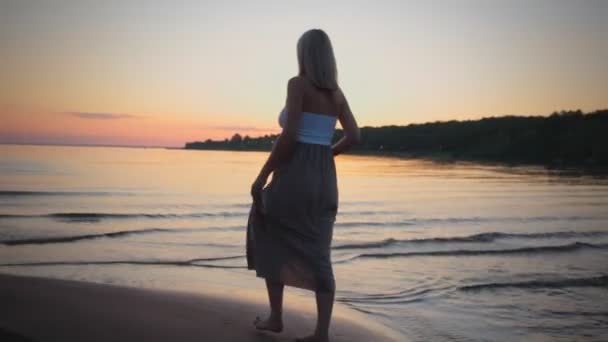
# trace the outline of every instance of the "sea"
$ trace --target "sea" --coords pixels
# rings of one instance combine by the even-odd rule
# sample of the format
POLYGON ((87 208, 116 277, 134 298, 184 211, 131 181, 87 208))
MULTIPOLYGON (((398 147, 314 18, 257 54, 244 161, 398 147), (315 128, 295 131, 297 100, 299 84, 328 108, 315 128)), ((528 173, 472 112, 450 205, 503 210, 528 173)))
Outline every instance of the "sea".
MULTIPOLYGON (((608 177, 569 169, 553 170, 536 166, 493 165, 465 162, 447 162, 389 157, 345 155, 336 157, 339 189, 339 210, 334 229, 332 256, 337 287, 336 302, 398 332, 409 341, 608 341, 608 177)), ((251 203, 249 188, 268 154, 263 152, 207 151, 149 148, 0 145, 0 272, 150 288, 201 290, 208 288, 263 291, 264 282, 246 269, 245 248, 246 222, 251 203)), ((292 295, 314 301, 310 292, 289 289, 286 300, 292 295)))

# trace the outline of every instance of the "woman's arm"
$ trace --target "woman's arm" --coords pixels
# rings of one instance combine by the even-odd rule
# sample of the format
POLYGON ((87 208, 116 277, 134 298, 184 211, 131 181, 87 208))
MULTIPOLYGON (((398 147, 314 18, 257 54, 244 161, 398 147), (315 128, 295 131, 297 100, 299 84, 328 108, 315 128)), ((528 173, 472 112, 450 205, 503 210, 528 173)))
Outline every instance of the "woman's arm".
POLYGON ((342 109, 339 115, 339 120, 343 129, 344 135, 337 143, 332 146, 333 155, 335 156, 340 154, 346 151, 351 147, 356 144, 360 142, 360 131, 356 121, 350 109, 348 102, 343 95, 343 104, 342 109))
POLYGON ((261 207, 261 201, 259 201, 259 196, 262 189, 266 183, 268 177, 281 163, 290 157, 296 140, 297 129, 302 116, 302 108, 304 87, 302 78, 294 77, 288 81, 287 97, 285 110, 287 119, 282 131, 275 142, 269 157, 263 166, 258 176, 252 186, 252 195, 256 203, 261 207))
POLYGON ((291 155, 292 149, 296 140, 297 129, 302 116, 303 90, 302 80, 297 76, 289 80, 288 84, 286 106, 286 123, 281 133, 274 144, 271 154, 260 172, 260 176, 265 179, 285 160, 291 155))

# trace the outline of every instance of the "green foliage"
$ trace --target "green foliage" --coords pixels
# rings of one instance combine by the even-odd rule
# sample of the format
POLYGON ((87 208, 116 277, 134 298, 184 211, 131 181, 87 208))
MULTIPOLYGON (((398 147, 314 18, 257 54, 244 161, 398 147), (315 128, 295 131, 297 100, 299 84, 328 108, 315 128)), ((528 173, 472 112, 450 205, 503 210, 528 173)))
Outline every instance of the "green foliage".
MULTIPOLYGON (((556 112, 549 116, 514 116, 492 117, 475 120, 438 122, 400 126, 366 127, 361 128, 361 143, 353 148, 353 153, 401 153, 405 155, 424 157, 440 156, 455 159, 483 160, 504 162, 573 165, 589 164, 596 165, 608 165, 608 110, 601 110, 586 114, 579 110, 556 112)), ((252 138, 187 143, 185 148, 191 149, 252 150, 269 151, 277 135, 267 135, 262 137, 252 138)), ((333 141, 337 141, 342 135, 342 130, 337 130, 333 141)))
POLYGON ((185 144, 185 149, 219 150, 238 150, 261 151, 270 151, 277 135, 265 135, 262 137, 252 138, 248 136, 241 138, 240 134, 236 134, 230 139, 220 140, 216 141, 208 139, 203 142, 198 141, 196 142, 190 142, 185 144))

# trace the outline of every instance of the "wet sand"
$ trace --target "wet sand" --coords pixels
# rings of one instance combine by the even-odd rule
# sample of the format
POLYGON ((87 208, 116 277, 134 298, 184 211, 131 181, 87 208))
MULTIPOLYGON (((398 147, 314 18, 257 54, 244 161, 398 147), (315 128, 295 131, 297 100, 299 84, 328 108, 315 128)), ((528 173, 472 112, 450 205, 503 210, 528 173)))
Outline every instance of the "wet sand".
MULTIPOLYGON (((0 339, 4 341, 223 341, 259 341, 264 342, 293 341, 295 337, 305 336, 314 329, 315 317, 314 306, 290 305, 290 297, 285 298, 284 332, 278 334, 257 331, 252 324, 254 318, 267 312, 266 305, 237 294, 230 296, 207 293, 191 293, 161 290, 153 290, 65 280, 5 275, 0 275, 0 339)), ((368 321, 362 316, 338 306, 332 323, 331 341, 403 341, 403 339, 378 323, 368 321)))

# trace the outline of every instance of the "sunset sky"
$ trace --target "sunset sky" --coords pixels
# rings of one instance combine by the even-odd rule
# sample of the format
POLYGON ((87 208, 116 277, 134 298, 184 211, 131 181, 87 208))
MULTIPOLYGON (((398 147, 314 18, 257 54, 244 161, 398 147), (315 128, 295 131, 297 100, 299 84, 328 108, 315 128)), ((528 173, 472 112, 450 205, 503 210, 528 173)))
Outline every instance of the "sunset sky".
POLYGON ((277 132, 277 116, 285 101, 287 80, 297 72, 296 41, 309 28, 323 28, 332 39, 338 63, 339 79, 360 125, 405 124, 440 120, 478 118, 485 116, 546 114, 563 109, 595 110, 608 107, 608 0, 571 0, 337 1, 143 1, 129 0, 105 1, 60 1, 0 0, 0 143, 40 143, 163 146, 181 146, 187 141, 229 137, 235 132, 254 136, 277 132))

